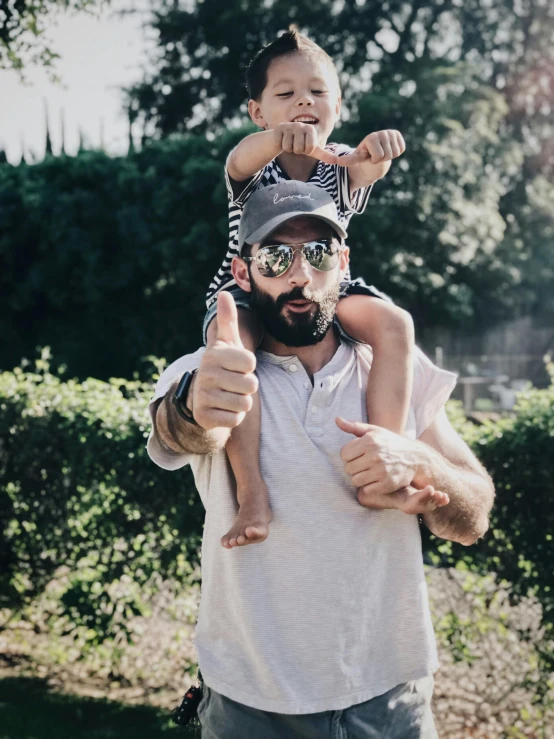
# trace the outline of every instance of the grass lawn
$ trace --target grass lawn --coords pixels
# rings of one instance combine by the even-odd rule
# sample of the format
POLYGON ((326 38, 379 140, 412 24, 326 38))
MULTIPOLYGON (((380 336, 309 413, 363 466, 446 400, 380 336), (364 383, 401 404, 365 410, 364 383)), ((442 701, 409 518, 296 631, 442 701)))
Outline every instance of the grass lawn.
POLYGON ((169 712, 147 706, 131 706, 111 701, 99 700, 51 692, 44 680, 27 677, 9 677, 0 680, 0 739, 167 739, 171 737, 186 739, 200 739, 200 730, 186 729, 173 725, 169 712))

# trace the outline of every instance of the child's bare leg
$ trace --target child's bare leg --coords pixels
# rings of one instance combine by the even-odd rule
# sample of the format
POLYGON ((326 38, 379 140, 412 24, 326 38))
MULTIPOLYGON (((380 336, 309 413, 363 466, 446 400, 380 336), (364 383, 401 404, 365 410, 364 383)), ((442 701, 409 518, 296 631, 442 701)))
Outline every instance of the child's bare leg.
MULTIPOLYGON (((351 295, 340 300, 337 309, 337 314, 341 324, 348 334, 372 347, 373 359, 368 381, 366 398, 369 423, 383 427, 398 434, 404 433, 411 398, 413 375, 414 334, 413 321, 407 312, 381 299, 360 295, 351 295)), ((429 486, 423 490, 408 488, 383 497, 383 507, 399 509, 407 513, 425 513, 447 503, 449 497, 429 486)))
POLYGON ((239 506, 237 517, 232 527, 221 539, 222 546, 230 548, 264 541, 268 536, 271 517, 267 488, 261 474, 259 457, 261 425, 261 412, 259 392, 253 396, 253 405, 241 424, 233 430, 226 446, 227 455, 234 473, 237 487, 237 499, 239 506))
MULTIPOLYGON (((261 425, 261 408, 259 396, 257 392, 253 397, 253 405, 241 424, 233 430, 226 446, 226 451, 236 480, 239 509, 236 520, 231 528, 221 539, 222 546, 229 548, 264 541, 270 531, 268 525, 271 519, 267 488, 261 474, 259 457, 261 425)), ((238 308, 239 331, 243 345, 253 353, 257 348, 261 335, 261 327, 252 312, 238 308)), ((217 317, 208 326, 208 342, 217 336, 217 317)))

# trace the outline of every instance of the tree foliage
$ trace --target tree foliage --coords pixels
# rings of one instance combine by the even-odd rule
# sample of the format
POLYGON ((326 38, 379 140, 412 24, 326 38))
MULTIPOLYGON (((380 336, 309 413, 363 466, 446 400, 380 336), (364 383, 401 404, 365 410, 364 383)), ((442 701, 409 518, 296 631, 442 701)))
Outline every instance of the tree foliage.
MULTIPOLYGON (((554 195, 548 184, 554 171, 554 6, 544 0, 485 2, 481 0, 382 0, 370 3, 363 0, 298 0, 293 5, 283 0, 192 0, 183 3, 161 2, 150 20, 158 42, 143 82, 128 91, 129 104, 146 136, 158 137, 198 130, 217 136, 223 126, 234 126, 245 114, 244 69, 257 50, 293 23, 323 46, 336 61, 341 76, 346 107, 345 123, 332 137, 355 145, 369 131, 394 127, 404 132, 408 152, 383 183, 383 199, 390 207, 386 229, 378 221, 367 239, 372 243, 360 262, 366 277, 400 286, 413 297, 408 303, 423 325, 446 304, 449 320, 456 314, 460 322, 473 315, 494 320, 506 315, 506 302, 511 302, 513 312, 552 309, 548 280, 551 272, 552 216, 544 210, 545 199, 554 195), (411 199, 418 199, 423 207, 410 210, 420 222, 404 218, 411 199), (517 296, 507 297, 507 291, 520 287, 517 296), (390 262, 393 249, 398 262, 390 262)), ((350 236, 358 241, 362 221, 353 219, 350 236)))
POLYGON ((381 0, 377 2, 321 0, 316 2, 276 0, 260 3, 255 0, 192 0, 180 3, 161 1, 150 22, 158 38, 152 60, 153 70, 145 75, 144 82, 129 92, 146 126, 161 136, 198 127, 212 129, 237 117, 245 101, 244 70, 256 51, 293 23, 314 38, 336 61, 342 76, 344 96, 356 115, 356 104, 364 91, 372 90, 375 83, 395 90, 415 83, 423 66, 467 62, 478 68, 480 81, 503 94, 511 112, 511 125, 525 127, 531 120, 551 130, 552 112, 543 104, 553 99, 554 9, 546 0, 524 0, 515 4, 507 0, 498 3, 452 0, 381 0))
POLYGON ((48 158, 38 166, 0 167, 0 252, 3 268, 0 273, 0 330, 5 338, 0 349, 0 366, 8 369, 18 364, 22 357, 34 356, 36 346, 50 344, 58 361, 68 365, 72 374, 84 377, 133 376, 145 356, 177 356, 200 344, 205 290, 225 249, 227 227, 221 151, 203 138, 193 137, 185 141, 164 143, 129 157, 113 159, 100 152, 84 152, 76 157, 48 158))
POLYGON ((62 12, 89 10, 107 5, 110 0, 32 0, 0 0, 0 69, 12 69, 22 72, 25 68, 33 64, 50 67, 59 57, 52 47, 47 34, 48 25, 62 12))
MULTIPOLYGON (((111 158, 100 152, 83 151, 76 157, 48 157, 38 165, 0 166, 0 328, 5 339, 0 348, 0 367, 11 368, 46 344, 52 346, 55 358, 79 377, 131 376, 141 369, 142 358, 152 354, 172 359, 199 346, 206 288, 224 256, 227 240, 227 209, 223 173, 225 155, 246 131, 239 129, 218 138, 194 133, 152 143, 126 157, 111 158)), ((486 321, 528 311, 550 300, 549 277, 553 269, 552 236, 554 221, 549 202, 552 186, 542 177, 527 185, 537 207, 524 209, 527 230, 517 232, 502 215, 503 201, 525 158, 520 146, 506 135, 504 98, 474 78, 471 67, 437 66, 422 73, 415 96, 387 88, 360 98, 360 111, 378 127, 391 127, 399 114, 408 122, 407 136, 413 140, 410 155, 396 163, 385 180, 376 185, 365 214, 352 219, 349 238, 353 274, 364 276, 415 315, 420 342, 428 329, 438 326, 473 328, 486 321)), ((356 120, 342 127, 343 140, 355 144, 366 129, 356 120)))

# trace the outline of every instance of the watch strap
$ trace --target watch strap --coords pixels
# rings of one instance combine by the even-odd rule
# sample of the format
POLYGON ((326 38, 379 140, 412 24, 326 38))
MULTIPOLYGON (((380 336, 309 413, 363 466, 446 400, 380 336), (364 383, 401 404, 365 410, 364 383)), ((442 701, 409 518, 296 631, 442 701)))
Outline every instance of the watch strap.
POLYGON ((192 372, 185 372, 181 379, 173 396, 172 401, 180 417, 184 420, 191 424, 198 425, 193 416, 186 407, 186 403, 190 387, 197 370, 193 370, 192 372))

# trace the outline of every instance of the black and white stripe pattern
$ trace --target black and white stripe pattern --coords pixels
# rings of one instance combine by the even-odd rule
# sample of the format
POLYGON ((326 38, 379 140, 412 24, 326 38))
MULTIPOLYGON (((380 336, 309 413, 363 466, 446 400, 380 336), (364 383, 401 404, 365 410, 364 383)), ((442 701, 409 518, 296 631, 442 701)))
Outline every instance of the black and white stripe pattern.
MULTIPOLYGON (((206 298, 207 307, 212 304, 221 290, 230 288, 235 282, 230 269, 233 258, 238 255, 238 233, 239 223, 244 206, 251 194, 259 188, 279 183, 291 179, 278 164, 276 160, 272 160, 252 178, 238 196, 234 195, 231 181, 225 167, 225 174, 229 203, 229 246, 223 262, 217 273, 210 284, 206 298)), ((360 189, 350 196, 349 168, 330 165, 320 161, 314 173, 308 182, 324 189, 331 195, 336 205, 341 225, 347 230, 351 216, 355 213, 363 213, 371 191, 371 187, 360 189)), ((344 144, 327 144, 326 149, 340 156, 348 153, 353 150, 344 144)), ((350 279, 349 273, 344 279, 350 279)))

